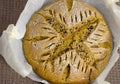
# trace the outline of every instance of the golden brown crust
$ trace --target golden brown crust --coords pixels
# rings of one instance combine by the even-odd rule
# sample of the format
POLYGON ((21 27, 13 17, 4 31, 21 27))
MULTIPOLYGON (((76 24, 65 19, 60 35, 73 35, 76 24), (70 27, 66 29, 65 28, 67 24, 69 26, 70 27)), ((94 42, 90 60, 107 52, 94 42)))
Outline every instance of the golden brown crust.
POLYGON ((57 0, 57 1, 48 5, 44 7, 33 15, 29 22, 28 22, 25 35, 23 41, 24 52, 27 59, 33 68, 34 71, 41 77, 45 79, 54 84, 87 84, 94 80, 103 70, 107 64, 112 50, 112 40, 109 29, 102 16, 96 9, 86 3, 81 1, 82 0, 57 0))

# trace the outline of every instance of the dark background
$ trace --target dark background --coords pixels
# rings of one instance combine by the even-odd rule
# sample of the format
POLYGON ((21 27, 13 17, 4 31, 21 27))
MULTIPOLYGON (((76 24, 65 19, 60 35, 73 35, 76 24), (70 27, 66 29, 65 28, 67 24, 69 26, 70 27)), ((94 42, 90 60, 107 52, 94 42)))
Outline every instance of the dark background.
MULTIPOLYGON (((5 30, 9 24, 15 24, 19 16, 25 5, 27 1, 28 0, 0 0, 0 37, 4 29, 5 30)), ((1 55, 0 58, 0 84, 38 84, 38 83, 33 81, 28 78, 23 78, 19 75, 7 65, 5 61, 1 55)), ((109 74, 107 78, 105 79, 108 81, 112 83, 110 84, 120 84, 120 58, 118 61, 112 69, 109 74)))

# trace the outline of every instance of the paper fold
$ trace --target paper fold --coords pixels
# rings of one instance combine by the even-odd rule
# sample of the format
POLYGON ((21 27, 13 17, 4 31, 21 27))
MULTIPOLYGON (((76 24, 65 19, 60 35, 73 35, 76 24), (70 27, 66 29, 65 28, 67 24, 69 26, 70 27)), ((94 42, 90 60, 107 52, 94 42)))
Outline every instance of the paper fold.
POLYGON ((8 26, 7 30, 3 31, 3 33, 1 37, 0 38, 0 46, 1 46, 0 50, 0 54, 2 55, 9 66, 22 76, 24 77, 28 75, 32 70, 31 66, 27 63, 25 58, 23 54, 23 51, 21 50, 22 48, 22 41, 18 38, 20 38, 20 35, 17 31, 13 24, 12 24, 8 26))

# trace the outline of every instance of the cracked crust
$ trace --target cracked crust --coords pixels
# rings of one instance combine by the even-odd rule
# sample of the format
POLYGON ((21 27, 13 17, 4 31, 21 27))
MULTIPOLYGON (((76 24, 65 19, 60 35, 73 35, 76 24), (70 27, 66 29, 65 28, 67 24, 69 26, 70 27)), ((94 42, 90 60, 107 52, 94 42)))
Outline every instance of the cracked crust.
POLYGON ((112 50, 112 40, 109 29, 102 16, 96 9, 86 3, 81 1, 82 0, 57 0, 52 3, 44 7, 40 10, 35 13, 31 18, 26 27, 26 33, 23 40, 23 45, 24 51, 26 58, 31 66, 32 66, 34 71, 41 77, 54 84, 88 84, 94 80, 103 70, 107 64, 112 50))

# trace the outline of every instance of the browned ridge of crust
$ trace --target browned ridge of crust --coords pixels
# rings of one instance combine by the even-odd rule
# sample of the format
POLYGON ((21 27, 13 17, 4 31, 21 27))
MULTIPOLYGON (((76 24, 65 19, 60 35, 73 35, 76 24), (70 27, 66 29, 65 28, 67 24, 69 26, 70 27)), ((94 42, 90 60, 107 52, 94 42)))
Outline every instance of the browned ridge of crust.
POLYGON ((23 41, 24 52, 27 60, 32 67, 35 72, 42 78, 43 78, 51 83, 56 84, 88 84, 94 80, 103 70, 107 64, 112 50, 112 40, 110 32, 108 27, 102 15, 93 7, 86 3, 81 1, 82 0, 56 0, 35 13, 31 18, 26 27, 26 32, 23 41))

